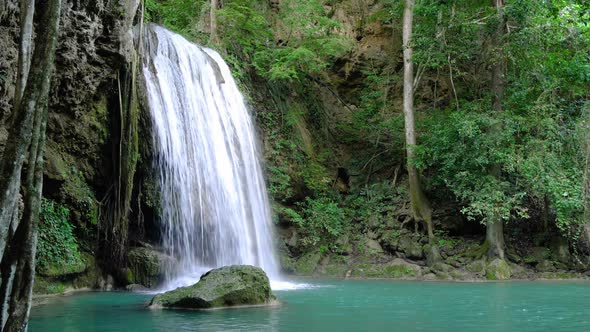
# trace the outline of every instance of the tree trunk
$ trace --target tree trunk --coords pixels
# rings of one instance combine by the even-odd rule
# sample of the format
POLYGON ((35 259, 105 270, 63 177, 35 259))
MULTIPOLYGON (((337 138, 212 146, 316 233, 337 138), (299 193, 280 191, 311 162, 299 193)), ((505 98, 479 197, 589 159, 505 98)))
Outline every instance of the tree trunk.
POLYGON ((413 50, 411 42, 413 23, 414 0, 406 0, 405 3, 403 19, 403 47, 404 69, 403 107, 405 122, 406 148, 407 154, 407 166, 409 178, 410 196, 413 217, 415 221, 422 221, 426 224, 429 240, 432 244, 433 238, 432 211, 428 201, 422 189, 419 173, 413 163, 414 155, 414 149, 416 145, 415 125, 414 116, 414 97, 413 99, 414 87, 413 50))
MULTIPOLYGON (((1 277, 0 290, 0 304, 2 311, 0 312, 1 316, 1 321, 0 330, 5 324, 8 316, 8 312, 10 297, 16 266, 16 261, 12 258, 13 256, 7 250, 0 263, 0 273, 1 277)), ((15 215, 13 216, 13 220, 9 229, 8 237, 12 238, 16 231, 20 218, 18 214, 18 209, 15 209, 15 215)))
MULTIPOLYGON (((8 219, 15 221, 16 202, 21 182, 20 172, 27 147, 30 145, 28 166, 25 184, 25 194, 23 216, 13 235, 4 239, 1 263, 2 278, 1 293, 3 297, 1 301, 4 324, 1 331, 26 331, 31 301, 35 270, 35 258, 37 239, 37 229, 41 198, 43 174, 43 151, 45 143, 45 131, 47 119, 47 109, 48 97, 54 65, 61 7, 61 0, 48 0, 37 4, 40 11, 40 18, 37 26, 35 47, 23 94, 19 103, 15 105, 15 121, 6 145, 2 161, 0 177, 8 183, 2 185, 8 189, 1 193, 0 207, 2 208, 2 227, 8 219), (6 196, 11 192, 15 197, 6 196)), ((12 235, 10 226, 3 228, 4 236, 12 235)), ((21 30, 21 37, 28 32, 21 30)), ((25 38, 20 43, 27 42, 25 38)))
POLYGON ((0 257, 2 257, 6 246, 6 241, 13 218, 16 213, 21 172, 27 147, 30 140, 32 115, 35 105, 22 105, 21 100, 24 94, 29 71, 32 45, 32 36, 34 9, 35 0, 21 0, 20 11, 20 40, 16 87, 10 123, 11 127, 0 165, 0 257))
POLYGON ((586 224, 590 224, 590 165, 590 138, 587 138, 586 147, 586 155, 585 166, 583 186, 583 193, 582 197, 584 202, 585 202, 584 206, 583 223, 586 224))
POLYGON ((43 178, 43 152, 45 144, 45 134, 47 119, 47 93, 44 100, 39 106, 35 127, 35 132, 30 152, 29 167, 27 171, 25 203, 23 218, 19 224, 16 234, 11 242, 15 244, 15 250, 11 250, 17 261, 7 314, 7 320, 3 331, 26 331, 27 323, 31 305, 32 293, 35 274, 35 261, 38 233, 38 224, 41 201, 43 178))
POLYGON ((21 40, 20 42, 18 62, 17 79, 15 94, 14 105, 20 104, 20 101, 24 92, 25 84, 27 81, 30 64, 30 60, 32 48, 33 16, 34 17, 35 0, 25 0, 21 2, 20 11, 20 36, 21 40))
MULTIPOLYGON (((502 105, 505 93, 505 74, 506 60, 502 50, 502 39, 505 33, 506 22, 503 13, 504 0, 494 0, 493 4, 497 11, 497 26, 492 36, 491 44, 492 48, 490 56, 492 57, 492 77, 491 81, 492 101, 492 109, 498 114, 503 112, 503 107, 502 105)), ((489 259, 499 258, 504 260, 504 249, 505 245, 503 233, 503 219, 491 215, 488 219, 486 227, 486 240, 489 244, 487 255, 489 259)), ((501 175, 501 171, 498 165, 492 167, 491 173, 498 179, 501 175)), ((502 130, 499 124, 498 127, 493 129, 494 133, 502 130)))
POLYGON ((211 0, 210 19, 210 38, 212 43, 217 45, 218 43, 219 45, 219 40, 217 28, 216 10, 218 9, 219 4, 219 0, 211 0))

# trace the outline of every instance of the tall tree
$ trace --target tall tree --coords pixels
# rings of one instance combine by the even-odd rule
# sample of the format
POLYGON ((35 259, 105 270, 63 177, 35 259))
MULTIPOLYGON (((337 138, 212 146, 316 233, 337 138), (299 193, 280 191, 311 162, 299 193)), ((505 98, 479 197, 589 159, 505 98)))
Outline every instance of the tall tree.
POLYGON ((43 153, 45 142, 45 131, 47 119, 48 98, 55 57, 61 8, 61 0, 51 0, 36 3, 39 16, 37 27, 34 52, 29 65, 31 36, 33 1, 22 0, 20 8, 26 11, 21 13, 21 51, 19 55, 19 67, 17 81, 21 80, 25 81, 21 97, 18 88, 14 101, 14 123, 8 138, 0 166, 7 191, 3 191, 0 201, 4 234, 1 262, 2 277, 1 292, 2 331, 26 331, 30 308, 35 271, 35 259, 37 239, 37 230, 42 188, 43 172, 43 153), (25 183, 23 218, 15 225, 18 220, 16 208, 16 198, 5 196, 10 193, 17 197, 21 183, 20 171, 28 148, 28 162, 25 183), (9 226, 4 228, 6 220, 9 226))
MULTIPOLYGON (((506 58, 502 46, 503 40, 506 30, 506 25, 504 13, 504 8, 505 0, 493 0, 493 5, 496 10, 496 26, 491 39, 491 50, 490 54, 491 60, 491 81, 492 103, 492 108, 495 113, 499 114, 503 112, 503 102, 505 94, 506 84, 505 71, 506 73, 506 58)), ((495 216, 488 216, 486 224, 486 241, 489 246, 487 254, 489 259, 499 258, 503 260, 505 247, 503 231, 503 222, 502 218, 495 216)), ((491 174, 497 178, 501 177, 501 170, 499 165, 492 165, 491 174)), ((499 132, 501 129, 499 124, 493 129, 499 132)))
POLYGON ((429 241, 432 243, 434 237, 432 219, 432 211, 429 202, 422 189, 419 173, 414 164, 414 151, 416 144, 415 122, 414 111, 414 77, 413 58, 412 35, 415 0, 406 0, 405 3, 403 17, 403 48, 404 70, 403 93, 403 109, 405 121, 406 152, 407 154, 407 167, 409 178, 410 195, 412 215, 415 221, 421 221, 426 223, 429 241))
POLYGON ((17 207, 19 187, 20 187, 21 172, 32 129, 32 119, 35 103, 28 105, 21 103, 29 71, 32 46, 32 34, 35 0, 21 0, 20 5, 20 39, 18 63, 16 87, 11 118, 11 128, 0 164, 0 257, 2 257, 6 246, 6 241, 9 234, 11 225, 18 214, 17 207))

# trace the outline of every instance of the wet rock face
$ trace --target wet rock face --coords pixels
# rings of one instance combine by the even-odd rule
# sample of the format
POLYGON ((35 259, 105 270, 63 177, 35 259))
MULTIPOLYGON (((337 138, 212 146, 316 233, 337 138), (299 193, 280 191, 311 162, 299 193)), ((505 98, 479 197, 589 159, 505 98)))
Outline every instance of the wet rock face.
MULTIPOLYGON (((18 57, 17 39, 18 27, 19 22, 18 17, 19 8, 17 0, 8 0, 0 2, 0 123, 3 123, 11 110, 11 101, 14 95, 14 79, 16 72, 16 65, 18 57)), ((0 136, 0 142, 3 144, 6 135, 5 133, 0 136)))
POLYGON ((132 27, 139 0, 85 0, 71 1, 64 1, 60 26, 60 34, 56 60, 56 71, 50 95, 50 110, 48 122, 48 145, 59 147, 53 150, 60 154, 62 158, 76 160, 75 166, 91 184, 103 184, 106 176, 103 165, 105 161, 104 150, 104 136, 109 130, 108 117, 112 110, 108 109, 106 100, 113 97, 118 73, 133 56, 133 36, 132 27), (52 141, 58 144, 52 145, 52 141))
POLYGON ((124 64, 131 59, 133 50, 132 25, 139 0, 85 0, 80 1, 66 1, 63 6, 60 30, 60 36, 56 60, 56 71, 57 75, 50 104, 57 110, 79 116, 85 112, 87 103, 93 99, 101 85, 116 78, 117 70, 124 64))
MULTIPOLYGON (((54 75, 49 96, 49 112, 45 158, 47 167, 44 172, 44 196, 66 204, 71 212, 71 223, 85 234, 95 233, 87 230, 97 226, 97 203, 104 196, 109 184, 111 162, 108 148, 109 118, 115 110, 109 109, 108 99, 116 94, 115 86, 117 74, 132 58, 134 50, 132 26, 140 0, 63 0, 54 75)), ((0 4, 0 152, 3 148, 10 126, 8 122, 12 111, 18 58, 20 0, 2 0, 0 4)), ((95 241, 90 237, 79 241, 95 241)))
MULTIPOLYGON (((99 161, 103 148, 96 137, 106 132, 106 117, 97 120, 94 113, 100 100, 115 93, 111 88, 119 70, 132 58, 133 50, 132 26, 137 8, 140 0, 64 0, 62 6, 58 44, 56 52, 55 72, 51 86, 47 134, 49 147, 60 146, 50 151, 56 153, 65 152, 59 158, 75 160, 76 168, 82 170, 85 176, 93 182, 100 181, 101 174, 99 161)), ((19 23, 19 0, 5 0, 0 7, 0 147, 4 143, 9 125, 6 123, 13 108, 14 89, 18 57, 19 23)), ((52 158, 52 153, 46 153, 48 159, 52 158)))
MULTIPOLYGON (((100 86, 115 77, 117 70, 127 61, 131 59, 133 49, 132 26, 139 0, 63 0, 60 22, 60 32, 56 57, 56 73, 50 95, 50 107, 52 111, 58 110, 80 115, 96 95, 100 86)), ((0 7, 0 103, 4 118, 11 109, 18 56, 19 10, 18 0, 5 0, 0 7)))
POLYGON ((176 264, 176 260, 172 257, 151 248, 135 248, 130 250, 128 255, 130 272, 129 280, 128 281, 134 284, 138 284, 148 288, 152 288, 163 282, 166 267, 171 268, 176 264))
POLYGON ((240 266, 228 266, 212 270, 203 275, 198 283, 192 286, 178 288, 172 291, 155 296, 149 305, 153 308, 207 309, 214 308, 249 305, 259 305, 270 304, 274 299, 271 290, 269 280, 264 271, 258 267, 242 265, 240 266))

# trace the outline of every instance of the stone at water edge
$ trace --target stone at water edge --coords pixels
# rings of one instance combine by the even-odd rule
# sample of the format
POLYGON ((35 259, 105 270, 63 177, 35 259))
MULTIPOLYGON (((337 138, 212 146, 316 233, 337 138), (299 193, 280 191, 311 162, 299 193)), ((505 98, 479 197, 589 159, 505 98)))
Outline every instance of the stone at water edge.
POLYGON ((245 265, 234 265, 211 270, 202 276, 198 283, 191 286, 178 288, 174 290, 155 296, 150 303, 150 307, 155 308, 169 308, 202 309, 218 308, 236 306, 261 305, 270 304, 276 299, 271 291, 270 283, 268 277, 262 269, 257 267, 245 265))
POLYGON ((130 269, 127 282, 131 284, 138 284, 148 288, 153 288, 160 284, 164 280, 166 267, 170 268, 176 265, 177 261, 172 257, 165 254, 152 248, 146 247, 138 247, 130 250, 128 256, 130 269))
POLYGON ((510 279, 511 275, 511 269, 508 263, 504 260, 496 258, 486 266, 486 278, 489 280, 506 280, 510 279))

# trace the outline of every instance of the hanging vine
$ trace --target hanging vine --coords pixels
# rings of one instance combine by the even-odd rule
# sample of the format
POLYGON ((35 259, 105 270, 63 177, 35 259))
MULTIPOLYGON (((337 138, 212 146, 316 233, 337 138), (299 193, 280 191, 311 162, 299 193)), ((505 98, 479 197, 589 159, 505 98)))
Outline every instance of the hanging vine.
MULTIPOLYGON (((128 242, 128 235, 129 223, 134 187, 134 181, 139 155, 138 128, 139 108, 137 93, 137 68, 140 56, 140 48, 136 47, 131 62, 126 64, 123 70, 119 71, 117 78, 117 100, 118 112, 116 120, 118 127, 118 137, 113 138, 113 160, 114 172, 112 188, 113 192, 108 195, 107 202, 103 207, 103 217, 101 230, 102 240, 101 247, 104 259, 112 262, 115 267, 123 267, 126 263, 125 259, 128 242)), ((145 7, 142 0, 140 23, 140 31, 138 45, 141 45, 144 14, 145 7)))

